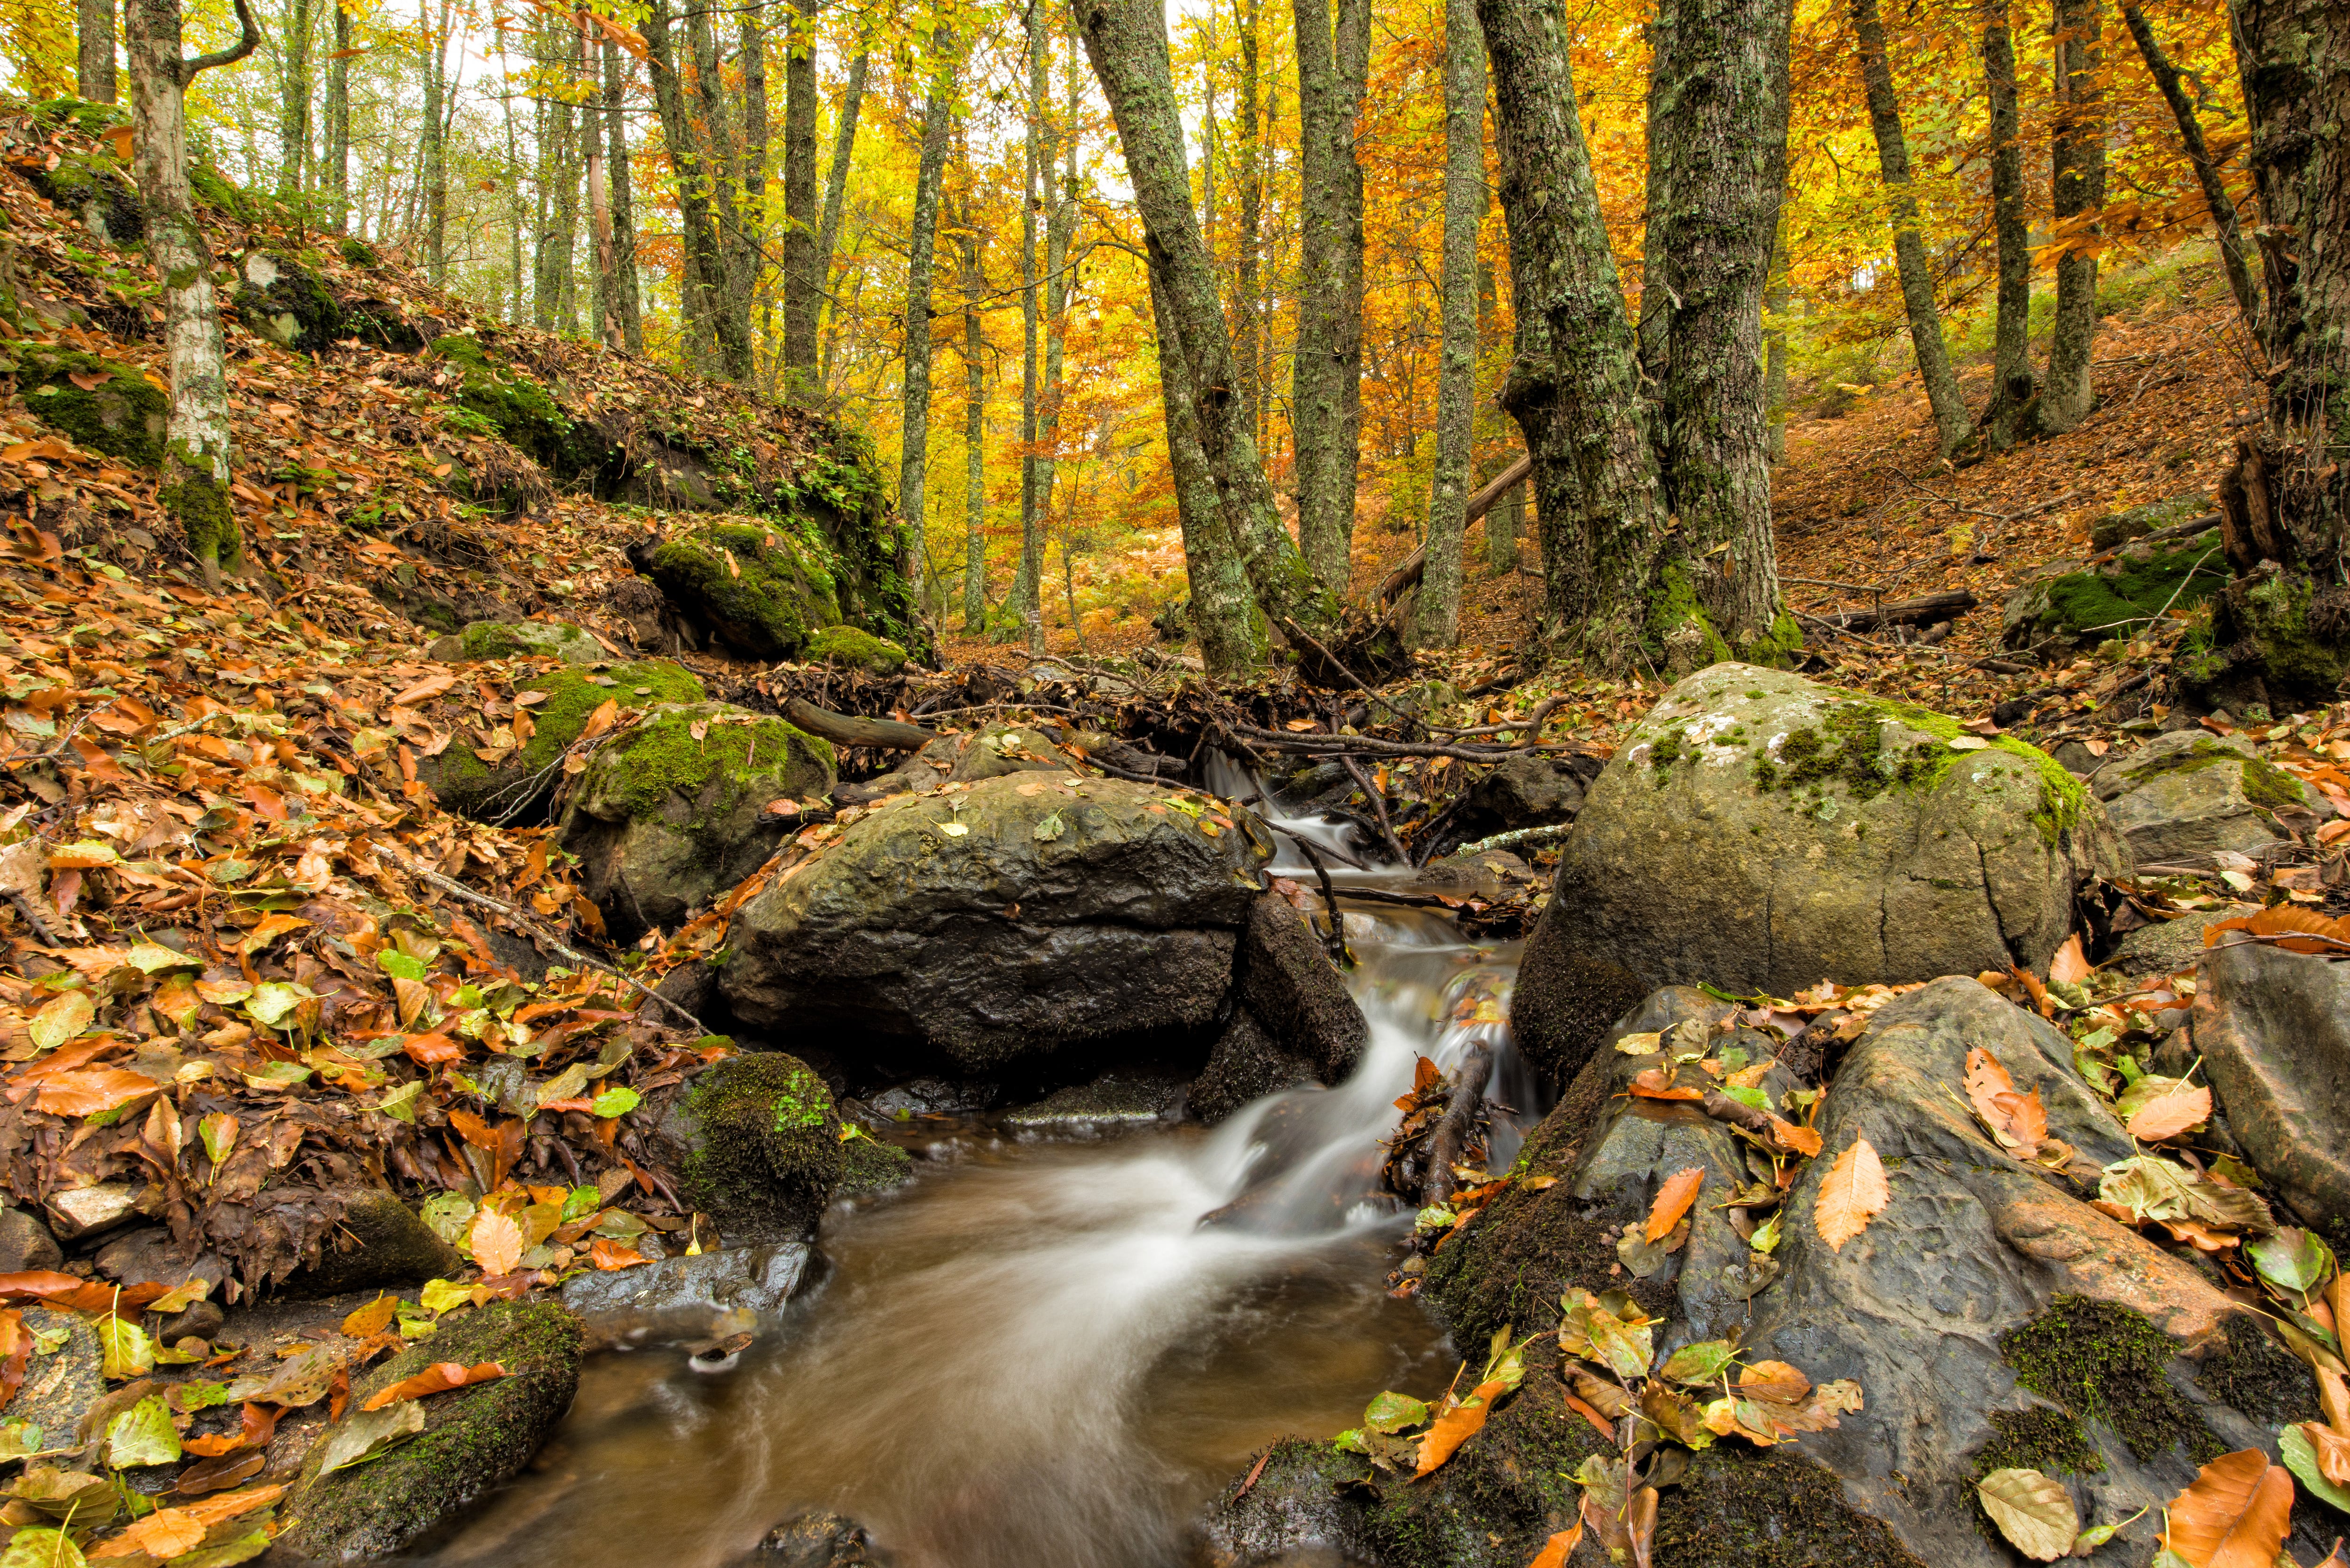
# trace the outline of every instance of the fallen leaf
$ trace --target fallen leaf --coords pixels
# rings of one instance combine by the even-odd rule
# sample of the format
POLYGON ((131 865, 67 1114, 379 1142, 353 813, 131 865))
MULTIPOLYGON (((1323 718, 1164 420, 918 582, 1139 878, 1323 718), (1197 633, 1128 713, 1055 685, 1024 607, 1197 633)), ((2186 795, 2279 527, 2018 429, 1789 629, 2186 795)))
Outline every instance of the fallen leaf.
POLYGON ((1582 1538, 1585 1526, 1579 1517, 1570 1529, 1552 1534, 1542 1550, 1529 1564, 1527 1568, 1564 1568, 1582 1538))
POLYGON ((1857 1137, 1836 1159, 1821 1186, 1814 1210, 1814 1226, 1822 1239, 1835 1251, 1866 1229, 1870 1220, 1889 1204, 1889 1189, 1878 1156, 1866 1137, 1857 1137))
POLYGON ((471 1230, 469 1242, 473 1255, 486 1275, 494 1276, 514 1272, 525 1246, 523 1234, 514 1220, 491 1209, 481 1210, 471 1230))
POLYGON ((1440 1413, 1422 1440, 1414 1479, 1429 1475, 1447 1461, 1461 1444, 1482 1428, 1491 1412, 1492 1402, 1511 1386, 1506 1381, 1497 1379, 1480 1384, 1464 1400, 1440 1413))
POLYGON ((615 1271, 645 1264, 650 1262, 643 1254, 619 1242, 604 1238, 596 1238, 590 1245, 590 1260, 595 1267, 601 1271, 615 1271))
POLYGON ((1703 1092, 1694 1088, 1674 1086, 1672 1073, 1668 1069, 1649 1068, 1636 1076, 1629 1087, 1629 1092, 1633 1096, 1663 1100, 1703 1100, 1703 1092))
POLYGON ((1704 1175, 1704 1168, 1685 1168, 1666 1180, 1656 1196, 1647 1225, 1647 1236, 1651 1245, 1659 1242, 1670 1234, 1693 1204, 1701 1188, 1704 1175))
POLYGON ((2023 1554, 2040 1562, 2052 1562, 2070 1554, 2079 1532, 2078 1512, 2065 1486, 2036 1469, 2016 1468, 1993 1470, 1976 1483, 1979 1501, 2004 1537, 2023 1554))
POLYGON ((2212 1112, 2212 1092, 2205 1086, 2179 1087, 2154 1097, 2144 1104, 2130 1117, 2126 1127, 2132 1137, 2149 1141, 2157 1141, 2172 1137, 2207 1122, 2212 1112))
POLYGON ((356 1338, 368 1338, 380 1332, 393 1321, 400 1303, 398 1298, 386 1293, 367 1305, 355 1310, 345 1317, 340 1326, 342 1334, 356 1338))
POLYGON ((361 1407, 363 1412, 378 1411, 388 1406, 507 1376, 502 1364, 489 1361, 468 1367, 457 1362, 434 1363, 423 1372, 390 1385, 369 1397, 361 1407))
POLYGON ((2091 969, 2085 959, 2080 934, 2074 933, 2069 937, 2051 958, 2047 978, 2050 982, 2077 985, 2090 974, 2091 969))
POLYGON ((2226 1455, 2201 1467, 2197 1477, 2169 1503, 2162 1543, 2193 1568, 2272 1568, 2288 1531, 2295 1488, 2284 1468, 2271 1464, 2262 1450, 2248 1449, 2226 1455))
POLYGON ((411 707, 452 690, 455 683, 455 675, 448 672, 442 672, 426 677, 402 691, 391 700, 391 705, 397 707, 411 707))
POLYGON ((123 1069, 108 1067, 85 1069, 55 1075, 42 1082, 35 1106, 40 1111, 57 1116, 88 1116, 110 1111, 159 1093, 161 1086, 154 1079, 123 1069))
POLYGON ((422 1431, 427 1420, 422 1406, 406 1400, 385 1408, 362 1411, 354 1415, 327 1437, 321 1446, 318 1475, 323 1476, 380 1457, 384 1452, 422 1431))

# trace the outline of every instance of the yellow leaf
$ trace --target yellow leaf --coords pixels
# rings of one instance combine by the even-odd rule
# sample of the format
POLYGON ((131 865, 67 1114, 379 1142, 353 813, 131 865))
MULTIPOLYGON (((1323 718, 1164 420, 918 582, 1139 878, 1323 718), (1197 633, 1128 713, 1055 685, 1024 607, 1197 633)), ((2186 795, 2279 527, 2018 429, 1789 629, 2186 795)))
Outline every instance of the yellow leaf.
POLYGON ((1814 1227, 1834 1251, 1862 1232, 1874 1216, 1884 1210, 1889 1201, 1889 1189, 1878 1156, 1866 1137, 1857 1137, 1836 1159, 1822 1184, 1814 1210, 1814 1227))

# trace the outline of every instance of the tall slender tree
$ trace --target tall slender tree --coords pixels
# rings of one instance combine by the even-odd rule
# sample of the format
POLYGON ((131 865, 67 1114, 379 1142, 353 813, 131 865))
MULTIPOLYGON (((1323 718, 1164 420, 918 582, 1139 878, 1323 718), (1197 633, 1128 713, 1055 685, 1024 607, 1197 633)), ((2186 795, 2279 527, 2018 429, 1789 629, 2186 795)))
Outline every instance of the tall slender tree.
POLYGON ((816 21, 821 0, 795 0, 786 59, 783 182, 786 223, 781 244, 785 320, 783 352, 786 384, 793 397, 812 400, 817 393, 817 324, 828 259, 818 254, 819 215, 816 158, 819 87, 817 77, 816 21))
POLYGON ((623 347, 630 353, 642 354, 641 296, 637 264, 637 244, 631 161, 625 103, 629 67, 619 44, 608 36, 602 42, 603 105, 606 130, 615 268, 614 309, 619 321, 623 347))
POLYGON ((1021 548, 1014 596, 1029 651, 1045 652, 1041 607, 1041 578, 1045 540, 1045 513, 1049 504, 1049 491, 1040 494, 1039 434, 1041 298, 1039 212, 1052 178, 1053 155, 1047 97, 1049 75, 1049 29, 1044 0, 1029 0, 1024 14, 1027 72, 1026 126, 1023 171, 1021 265, 1024 346, 1021 417, 1020 503, 1021 548))
POLYGON ((965 564, 963 588, 963 631, 975 636, 984 629, 986 601, 984 451, 987 378, 986 351, 980 306, 989 290, 982 266, 981 236, 966 205, 956 224, 955 240, 959 257, 963 332, 965 490, 964 494, 965 564))
POLYGON ((820 316, 827 306, 837 314, 832 271, 839 240, 863 96, 869 67, 869 51, 861 48, 852 60, 837 114, 833 154, 825 184, 821 223, 816 242, 816 257, 823 294, 818 303, 820 316))
POLYGON ((1229 310, 1239 391, 1258 431, 1263 428, 1256 416, 1265 395, 1265 368, 1260 357, 1261 281, 1265 175, 1259 117, 1262 25, 1259 0, 1235 0, 1235 36, 1239 52, 1239 74, 1235 89, 1236 224, 1232 257, 1233 288, 1229 310))
POLYGON ((2064 246, 2056 260, 2056 299, 2045 378, 2032 417, 2041 433, 2056 433, 2074 428, 2094 406, 2092 366, 2096 319, 2097 244, 2106 189, 2105 120, 2100 30, 2096 0, 2054 0, 2054 21, 2057 117, 2051 144, 2052 213, 2057 242, 2064 246))
POLYGON ((2201 128, 2196 104, 2186 90, 2185 75, 2168 57, 2137 0, 2122 0, 2120 10, 2124 23, 2174 117, 2182 144, 2203 195, 2227 275, 2247 330, 2258 332, 2259 296, 2235 204, 2201 128))
POLYGON ((1344 595, 1349 584, 1361 412, 1360 369, 1364 283, 1363 178, 1353 143, 1368 74, 1370 0, 1336 0, 1335 17, 1329 0, 1295 0, 1300 119, 1300 277, 1291 419, 1298 487, 1299 536, 1312 570, 1326 589, 1344 595))
POLYGON ((933 31, 910 238, 904 339, 903 432, 899 514, 916 541, 909 574, 915 601, 921 602, 927 551, 920 545, 927 528, 926 488, 931 382, 934 255, 941 181, 948 149, 953 100, 954 47, 951 28, 941 21, 933 31))
POLYGON ((446 82, 445 71, 448 7, 444 1, 437 26, 432 0, 419 0, 422 51, 423 102, 421 155, 416 184, 423 208, 422 218, 428 279, 436 287, 443 286, 447 280, 445 147, 442 109, 446 82))
MULTIPOLYGON (((348 226, 350 210, 350 126, 349 65, 352 54, 350 14, 344 0, 332 0, 332 43, 323 104, 325 147, 321 185, 328 199, 331 225, 339 230, 348 226)), ((515 166, 510 145, 509 165, 515 166)))
POLYGON ((2037 390, 2030 360, 2031 254, 2016 67, 2009 0, 1979 0, 1989 119, 1996 279, 1992 386, 1980 428, 1986 447, 1994 452, 2009 450, 2025 434, 2024 419, 2037 390))
POLYGON ((1167 287, 1155 269, 1150 275, 1156 358, 1160 377, 1167 445, 1187 566, 1189 618, 1201 646, 1203 667, 1211 674, 1236 673, 1262 662, 1263 649, 1256 628, 1251 587, 1200 432, 1199 405, 1189 360, 1181 346, 1167 287))
POLYGON ((311 57, 313 21, 311 0, 287 0, 279 42, 281 103, 278 191, 281 197, 293 198, 307 189, 310 153, 312 79, 311 57))
POLYGON ((79 96, 88 101, 111 104, 117 101, 116 27, 116 0, 77 0, 77 88, 79 96))
POLYGON ((1451 647, 1457 639, 1462 566, 1461 542, 1471 469, 1478 333, 1476 260, 1478 232, 1483 209, 1485 73, 1483 46, 1473 0, 1446 0, 1444 78, 1446 136, 1440 317, 1441 339, 1434 452, 1422 578, 1415 606, 1414 642, 1426 647, 1451 647))

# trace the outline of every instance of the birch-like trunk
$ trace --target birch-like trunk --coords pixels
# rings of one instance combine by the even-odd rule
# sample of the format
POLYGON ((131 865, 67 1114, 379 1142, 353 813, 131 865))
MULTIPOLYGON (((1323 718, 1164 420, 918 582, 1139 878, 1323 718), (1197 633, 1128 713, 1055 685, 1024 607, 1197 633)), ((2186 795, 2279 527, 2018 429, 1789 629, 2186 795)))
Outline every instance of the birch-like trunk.
POLYGON ((1049 185, 1053 157, 1047 117, 1048 38, 1042 0, 1030 0, 1025 14, 1028 88, 1022 208, 1021 277, 1024 344, 1021 419, 1021 552, 1014 595, 1029 651, 1045 652, 1041 609, 1041 576, 1044 551, 1044 513, 1050 493, 1041 493, 1038 459, 1041 320, 1038 210, 1044 188, 1049 185))
POLYGON ((88 101, 111 104, 117 100, 116 42, 117 38, 115 0, 77 0, 77 86, 78 95, 88 101))
POLYGON ((1462 570, 1462 537, 1471 471, 1478 333, 1476 244, 1483 205, 1484 51, 1473 0, 1446 0, 1444 81, 1446 130, 1440 317, 1441 342, 1437 396, 1435 446, 1422 579, 1416 600, 1413 641, 1420 647, 1446 648, 1457 641, 1462 570))
POLYGON ((2024 435, 2024 413, 2036 393, 2029 347, 2032 264, 2017 78, 2009 0, 1981 0, 1984 73, 1991 142, 1991 176, 1997 277, 1991 392, 1979 425, 1986 447, 1994 452, 2009 450, 2024 435))
MULTIPOLYGON (((619 265, 613 230, 611 194, 606 162, 603 116, 597 111, 592 96, 579 114, 580 140, 589 208, 589 225, 595 269, 588 336, 616 351, 626 348, 617 309, 619 265)), ((583 15, 579 36, 579 61, 584 78, 592 82, 597 63, 583 15)))
POLYGON ((277 187, 281 197, 292 199, 304 191, 308 170, 312 81, 311 57, 312 9, 310 0, 288 0, 279 47, 281 68, 280 161, 277 187))
POLYGON ((1335 19, 1326 0, 1295 0, 1300 114, 1300 266, 1291 422, 1295 447, 1301 544, 1315 577, 1331 592, 1343 595, 1349 586, 1360 423, 1360 374, 1363 286, 1363 180, 1354 149, 1355 130, 1367 78, 1370 0, 1337 0, 1335 19))
POLYGON ((2075 427, 2094 405, 2092 366, 2096 320, 2097 261, 2094 244, 2103 228, 2095 220, 2106 202, 2105 109, 2098 73, 2102 63, 2096 0, 2055 0, 2053 21, 2055 42, 2054 75, 2057 117, 2051 145, 2052 211, 2057 240, 2066 245, 2056 262, 2056 302, 2045 378, 2033 417, 2040 433, 2058 433, 2075 427))
MULTIPOLYGON (((350 133, 348 80, 348 51, 350 47, 350 17, 340 0, 333 0, 332 47, 323 103, 325 143, 322 185, 329 199, 332 226, 338 231, 347 229, 350 213, 349 171, 350 133)), ((510 151, 509 167, 515 168, 510 151)))
POLYGON ((2170 109, 2178 129, 2181 144, 2195 172, 2210 214, 2226 273, 2248 331, 2258 331, 2259 295, 2251 275, 2249 254, 2234 204, 2200 126, 2195 100, 2186 90, 2185 75, 2168 57, 2136 0, 2123 0, 2119 9, 2125 24, 2170 109))
POLYGON ((1970 422, 1949 356, 1937 306, 1932 271, 1919 228, 1908 151, 1877 0, 1853 0, 1852 11, 1867 105, 1884 185, 1889 195, 1898 283, 1906 309, 1914 354, 1935 421, 1942 451, 1949 452, 1965 441, 1970 422))
POLYGON ((619 326, 622 346, 631 354, 642 354, 641 298, 636 261, 637 244, 631 161, 625 109, 626 65, 619 44, 608 36, 602 43, 603 106, 606 127, 615 268, 614 310, 619 326))
POLYGON ((436 288, 445 285, 447 270, 445 248, 446 192, 442 109, 445 56, 442 33, 435 27, 432 0, 420 0, 420 18, 423 38, 423 110, 418 189, 421 202, 428 279, 436 288))
MULTIPOLYGON (((821 296, 818 303, 819 319, 837 319, 838 314, 832 275, 845 209, 846 187, 850 172, 862 99, 869 68, 869 54, 862 49, 851 61, 848 77, 837 113, 832 157, 825 186, 821 224, 816 242, 818 276, 821 281, 821 296)), ((826 344, 826 363, 817 382, 820 389, 829 394, 830 341, 826 344)))
POLYGON ((985 344, 978 303, 987 293, 977 235, 968 219, 958 226, 957 242, 962 266, 961 287, 963 298, 964 430, 965 488, 964 499, 965 568, 963 589, 963 629, 967 635, 977 635, 985 628, 985 560, 984 415, 986 394, 985 344))
POLYGON ((192 198, 186 168, 184 99, 187 86, 202 70, 245 57, 259 44, 259 30, 245 0, 234 0, 241 31, 236 46, 190 60, 182 57, 179 0, 130 0, 125 11, 125 41, 133 93, 133 163, 144 209, 147 254, 159 280, 172 398, 158 500, 181 526, 192 554, 215 592, 224 572, 237 572, 244 565, 242 538, 228 490, 234 455, 224 369, 224 340, 209 251, 192 198))
POLYGON ((947 154, 953 88, 953 39, 951 30, 941 24, 933 34, 931 69, 922 121, 922 133, 911 221, 903 349, 904 366, 899 516, 915 539, 909 573, 913 598, 921 601, 927 550, 920 545, 927 529, 926 486, 932 356, 932 296, 941 182, 947 154))
POLYGON ((818 90, 815 26, 820 0, 795 0, 786 57, 783 183, 786 221, 781 249, 784 315, 783 348, 786 387, 792 397, 812 401, 821 390, 817 384, 817 325, 828 260, 817 253, 821 220, 817 178, 818 90))
MULTIPOLYGON (((1040 535, 1052 515, 1055 485, 1067 310, 1071 294, 1066 267, 1076 213, 1078 170, 1076 129, 1082 100, 1075 37, 1066 38, 1065 118, 1042 148, 1038 191, 1045 216, 1043 355, 1035 468, 1040 535), (1055 178, 1055 154, 1066 158, 1066 172, 1055 178)), ((1032 650, 1041 652, 1041 613, 1032 630, 1032 650)), ((1066 532, 1063 536, 1065 570, 1067 566, 1066 532)), ((1037 545, 1041 566, 1043 541, 1037 545)))

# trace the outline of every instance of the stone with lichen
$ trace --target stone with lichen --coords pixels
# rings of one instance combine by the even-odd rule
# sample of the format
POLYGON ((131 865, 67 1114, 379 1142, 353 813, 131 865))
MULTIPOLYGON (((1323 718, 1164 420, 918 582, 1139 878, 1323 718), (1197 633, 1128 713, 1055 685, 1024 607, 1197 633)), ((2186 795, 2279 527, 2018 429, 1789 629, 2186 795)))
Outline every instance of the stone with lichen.
POLYGON ((2199 728, 2165 734, 2124 755, 2109 758, 2088 781, 2093 794, 2104 804, 2137 864, 2199 862, 2214 851, 2253 852, 2287 836, 2275 814, 2296 809, 2314 811, 2322 805, 2314 791, 2300 780, 2260 758, 2254 746, 2239 735, 2218 735, 2199 728))

